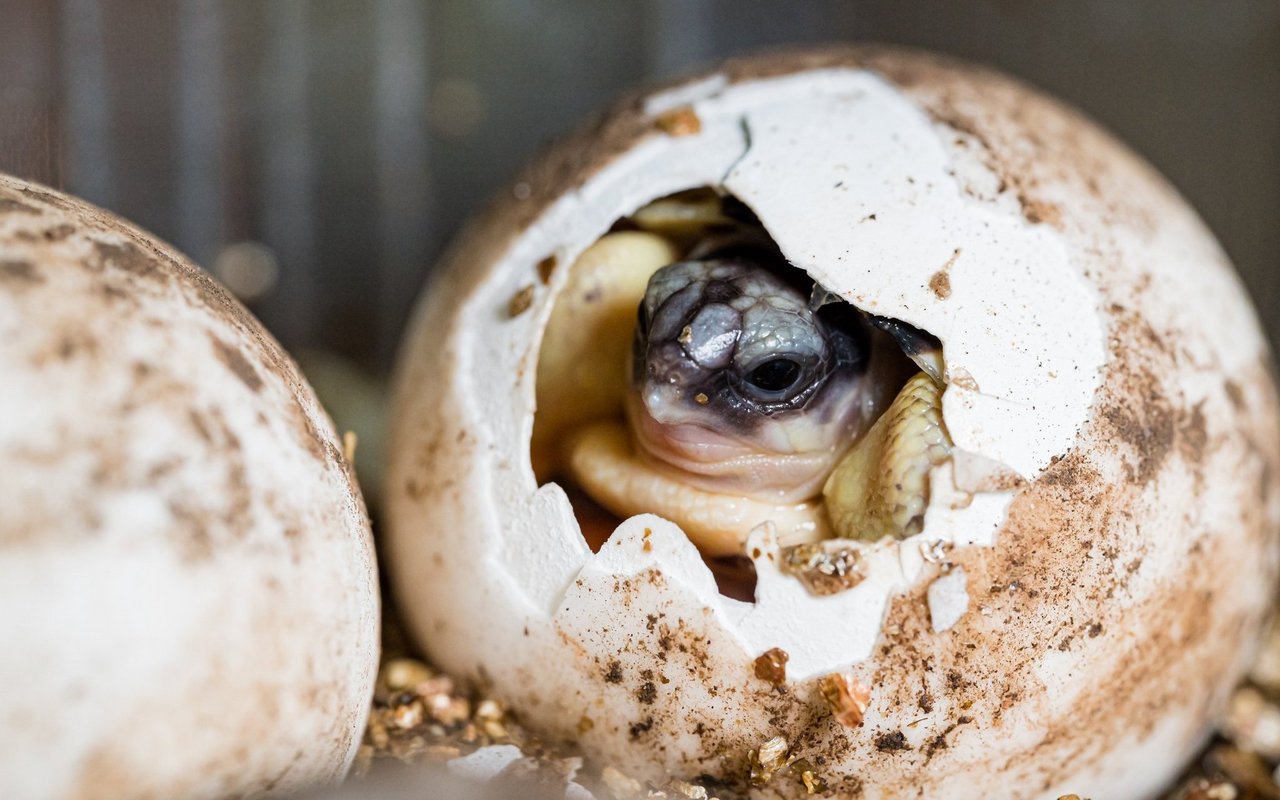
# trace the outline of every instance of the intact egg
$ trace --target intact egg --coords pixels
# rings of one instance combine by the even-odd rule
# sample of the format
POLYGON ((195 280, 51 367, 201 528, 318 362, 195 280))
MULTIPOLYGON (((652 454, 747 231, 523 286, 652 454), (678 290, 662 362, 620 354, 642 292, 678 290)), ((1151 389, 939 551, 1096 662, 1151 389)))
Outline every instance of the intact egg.
POLYGON ((1280 525, 1280 419, 1269 351, 1231 264, 1198 217, 1153 169, 1079 114, 1003 75, 934 55, 861 47, 752 58, 632 99, 537 162, 455 243, 422 301, 399 364, 387 493, 392 582, 417 639, 445 670, 481 682, 545 738, 575 743, 594 763, 642 779, 699 781, 721 796, 993 797, 1148 797, 1172 779, 1208 735, 1271 609, 1280 525), (818 398, 836 383, 847 391, 841 426, 818 398), (794 362, 761 370, 760 352, 794 362))
POLYGON ((11 178, 0 176, 0 450, 6 465, 0 498, 0 796, 20 798, 206 798, 287 794, 310 785, 342 780, 359 746, 377 666, 379 602, 371 535, 363 502, 330 422, 291 360, 248 312, 211 279, 166 245, 101 210, 68 196, 11 178))

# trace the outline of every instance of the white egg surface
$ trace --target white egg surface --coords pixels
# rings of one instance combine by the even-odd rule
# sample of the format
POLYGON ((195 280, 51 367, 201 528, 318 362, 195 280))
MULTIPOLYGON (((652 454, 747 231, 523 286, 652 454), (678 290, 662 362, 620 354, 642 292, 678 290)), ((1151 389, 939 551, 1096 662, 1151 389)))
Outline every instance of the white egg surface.
POLYGON ((7 798, 206 798, 284 794, 344 777, 361 739, 377 664, 379 620, 376 569, 366 511, 331 424, 293 363, 253 317, 214 281, 164 244, 105 212, 51 190, 0 176, 0 451, 6 466, 0 494, 0 794, 7 798))
POLYGON ((632 98, 537 162, 456 241, 423 299, 400 362, 387 489, 392 579, 414 633, 436 663, 502 697, 530 728, 640 778, 698 780, 717 796, 804 797, 810 789, 800 768, 769 768, 800 759, 835 797, 1148 797, 1172 780, 1201 743, 1243 670, 1272 602, 1280 527, 1280 427, 1271 355, 1232 266, 1200 219, 1152 168, 1076 112, 989 69, 902 50, 859 48, 742 59, 696 79, 632 98), (666 195, 705 186, 731 194, 752 210, 789 262, 859 310, 912 324, 941 339, 946 370, 942 410, 955 455, 931 473, 933 488, 921 533, 865 547, 860 584, 819 598, 782 571, 769 525, 755 530, 745 549, 758 574, 754 603, 724 597, 702 556, 678 526, 654 514, 627 518, 594 553, 564 489, 536 480, 530 457, 539 348, 569 266, 618 220, 666 195), (785 682, 757 677, 758 659, 777 648, 787 655, 785 682))

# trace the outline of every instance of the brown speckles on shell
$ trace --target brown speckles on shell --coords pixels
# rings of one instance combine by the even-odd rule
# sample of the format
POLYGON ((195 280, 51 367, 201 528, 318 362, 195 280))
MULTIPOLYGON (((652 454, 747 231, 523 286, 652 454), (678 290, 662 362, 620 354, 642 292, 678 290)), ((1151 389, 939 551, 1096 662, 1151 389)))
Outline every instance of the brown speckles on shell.
POLYGON ((0 282, 7 283, 12 285, 41 283, 44 279, 38 272, 34 263, 26 260, 14 259, 0 259, 0 282))
POLYGON ((0 197, 0 215, 11 214, 20 214, 37 215, 41 213, 39 209, 33 206, 11 197, 0 197))
MULTIPOLYGON (((1111 440, 1127 446, 1125 465, 1126 479, 1144 485, 1157 476, 1164 462, 1179 441, 1179 412, 1182 400, 1172 382, 1178 368, 1175 355, 1165 344, 1164 338, 1137 312, 1119 305, 1113 305, 1113 320, 1111 336, 1111 360, 1105 385, 1097 402, 1097 417, 1105 422, 1111 440)), ((1189 429, 1182 430, 1184 440, 1189 429)))
POLYGON ((1246 403, 1243 391, 1239 383, 1233 380, 1227 379, 1223 384, 1224 393, 1233 408, 1237 412, 1243 412, 1246 408, 1246 403))
MULTIPOLYGON (((982 650, 952 649, 930 635, 922 589, 894 601, 885 628, 887 635, 877 658, 882 667, 876 682, 902 688, 881 702, 905 704, 913 700, 922 681, 935 697, 933 706, 944 714, 962 714, 988 729, 1014 708, 1034 710, 1042 687, 1035 669, 1050 649, 1105 660, 1108 680, 1077 700, 1070 722, 1054 723, 1037 749, 1053 754, 1025 753, 1009 757, 1042 766, 1040 780, 1050 784, 1089 760, 1107 756, 1109 743, 1122 740, 1125 729, 1152 731, 1182 686, 1200 680, 1203 674, 1228 674, 1240 668, 1241 653, 1215 646, 1258 620, 1229 614, 1216 618, 1203 612, 1214 600, 1215 571, 1228 569, 1231 550, 1219 531, 1207 531, 1178 579, 1168 581, 1118 618, 1112 597, 1136 595, 1130 585, 1141 573, 1141 539, 1134 538, 1126 509, 1142 509, 1148 485, 1162 472, 1158 464, 1133 471, 1147 481, 1112 483, 1105 465, 1113 450, 1128 454, 1153 438, 1161 442, 1147 457, 1162 462, 1168 457, 1163 423, 1155 425, 1156 433, 1113 438, 1113 421, 1101 415, 1086 433, 1086 441, 1105 442, 1089 456, 1083 448, 1071 451, 1017 497, 995 550, 953 552, 974 586, 988 582, 1002 588, 983 599, 983 612, 961 619, 970 639, 987 643, 982 650), (1057 618, 1078 621, 1048 637, 1034 636, 1024 623, 1045 608, 1062 609, 1057 618), (1108 629, 1145 630, 1147 638, 1110 655, 1096 649, 1108 629), (990 686, 1005 687, 993 696, 990 686), (1082 581, 1082 570, 1094 578, 1082 581)), ((931 758, 948 758, 939 745, 929 747, 931 758)))
POLYGON ((99 341, 93 334, 86 330, 69 326, 57 337, 55 346, 52 353, 56 360, 67 361, 80 356, 93 357, 99 353, 99 341))
POLYGON ((209 335, 216 355, 230 371, 253 392, 262 391, 263 381, 250 362, 238 348, 225 342, 213 333, 209 335))
POLYGON ((68 224, 58 224, 42 230, 38 233, 39 239, 49 242, 56 242, 64 240, 75 233, 75 227, 68 224))
MULTIPOLYGON (((973 598, 970 610, 945 636, 931 630, 923 581, 891 599, 872 657, 852 668, 856 678, 871 689, 875 717, 864 729, 846 730, 832 720, 813 681, 791 681, 784 692, 751 677, 752 659, 728 651, 693 612, 659 618, 651 629, 622 611, 605 620, 578 621, 572 667, 585 686, 583 703, 606 697, 604 714, 592 707, 590 731, 578 730, 584 708, 538 693, 534 674, 505 683, 533 728, 578 741, 589 754, 655 764, 684 777, 707 774, 746 792, 744 754, 775 733, 784 735, 796 756, 823 759, 832 791, 855 796, 868 782, 880 796, 945 796, 955 773, 998 775, 1010 795, 1036 795, 1059 780, 1096 767, 1114 771, 1117 744, 1140 740, 1171 720, 1160 741, 1189 752, 1222 697, 1206 676, 1239 674, 1243 659, 1237 643, 1264 613, 1258 599, 1276 576, 1276 476, 1280 471, 1274 397, 1259 374, 1225 375, 1214 363, 1195 382, 1182 350, 1210 342, 1157 312, 1177 305, 1164 265, 1141 261, 1142 242, 1188 235, 1191 217, 1160 178, 1079 115, 988 69, 891 48, 840 48, 731 61, 721 72, 728 84, 825 67, 868 67, 898 86, 933 119, 940 145, 987 168, 999 190, 976 199, 1058 241, 1097 294, 1099 314, 1112 340, 1092 412, 1071 448, 1019 488, 993 547, 956 547, 948 559, 965 570, 973 598), (1105 678, 1090 681, 1064 714, 1048 692, 1045 674, 1075 689, 1081 671, 1105 678), (641 670, 671 679, 650 696, 641 670), (1190 501, 1200 474, 1212 505, 1190 501), (694 743, 684 750, 657 733, 674 731, 694 743), (618 658, 618 683, 601 680, 618 658), (1189 387, 1209 387, 1210 397, 1188 397, 1189 387), (1252 571, 1232 568, 1258 554, 1252 571), (1003 737, 1015 725, 1026 737, 1003 737)), ((477 455, 448 445, 454 421, 434 419, 420 393, 455 418, 463 391, 435 390, 431 375, 452 374, 449 358, 423 332, 474 330, 457 318, 462 301, 493 278, 493 266, 546 206, 655 133, 654 118, 633 98, 534 165, 453 248, 428 302, 434 327, 418 331, 423 339, 402 376, 406 445, 396 485, 417 488, 395 513, 405 531, 393 537, 402 558, 415 552, 426 517, 443 503, 489 511, 467 500, 465 481, 440 491, 438 480, 459 464, 484 469, 477 455), (424 442, 444 442, 428 456, 424 442)), ((562 602, 592 602, 589 588, 641 616, 649 574, 593 584, 581 577, 562 602)), ((421 589, 421 558, 403 571, 404 596, 424 601, 415 611, 425 621, 435 614, 429 600, 454 602, 421 589)), ((959 389, 998 391, 953 371, 959 389)), ((963 286, 918 287, 931 300, 963 286)), ((515 289, 531 270, 502 284, 515 289)))
MULTIPOLYGON (((204 796, 259 793, 269 785, 286 792, 340 777, 360 733, 377 653, 376 579, 371 542, 361 500, 316 400, 294 366, 260 325, 205 274, 138 229, 79 201, 0 175, 0 305, 24 335, 0 340, 0 374, 20 374, 23 394, 4 396, 29 423, 0 437, 11 471, 0 492, 0 561, 26 550, 61 556, 42 578, 41 592, 110 597, 109 610, 130 601, 138 616, 84 607, 84 621, 134 655, 126 672, 92 662, 74 695, 46 686, 43 697, 58 697, 48 720, 77 725, 75 740, 56 741, 40 768, 72 784, 67 796, 204 796), (155 609, 181 609, 133 638, 155 609), (198 740, 172 736, 173 721, 202 731, 198 740), (150 675, 150 664, 185 664, 198 667, 150 675), (154 767, 159 752, 178 778, 154 767)), ((75 672, 80 664, 47 657, 30 674, 37 685, 75 672)), ((20 697, 0 700, 0 735, 27 736, 11 727, 25 714, 20 697)), ((7 599, 39 614, 49 597, 32 598, 6 584, 7 599)), ((43 647, 37 636, 20 653, 10 649, 4 668, 43 647)), ((51 627, 51 636, 82 638, 76 628, 51 627)))
MULTIPOLYGON (((199 563, 229 549, 232 544, 242 542, 254 535, 253 508, 255 504, 254 492, 248 480, 249 469, 241 440, 232 428, 221 410, 215 408, 202 413, 190 408, 188 418, 220 468, 216 481, 210 484, 207 497, 193 497, 180 492, 170 494, 167 507, 175 523, 174 540, 184 558, 190 563, 199 563)), ((145 472, 146 481, 156 481, 156 471, 154 467, 145 472)))
POLYGON ((1017 196, 1018 201, 1028 222, 1035 224, 1048 224, 1057 227, 1061 222, 1061 212, 1058 206, 1050 202, 1029 197, 1025 191, 1020 191, 1017 196))
POLYGON ((163 274, 164 268, 157 260, 145 253, 137 246, 131 242, 118 243, 102 241, 93 241, 94 257, 86 262, 89 267, 98 271, 109 269, 119 270, 139 278, 155 279, 163 274))
MULTIPOLYGON (((1153 392, 1150 396, 1150 404, 1128 401, 1121 401, 1101 409, 1101 415, 1110 426, 1112 435, 1130 446, 1132 462, 1127 465, 1129 480, 1144 484, 1154 478, 1173 445, 1175 436, 1174 415, 1166 399, 1161 395, 1153 392)), ((1151 375, 1145 377, 1155 385, 1151 375)))
POLYGON ((1189 413, 1184 413, 1180 420, 1178 440, 1180 451, 1185 459, 1189 464, 1198 464, 1205 456, 1210 443, 1207 419, 1204 411, 1205 401, 1200 401, 1193 406, 1189 413))

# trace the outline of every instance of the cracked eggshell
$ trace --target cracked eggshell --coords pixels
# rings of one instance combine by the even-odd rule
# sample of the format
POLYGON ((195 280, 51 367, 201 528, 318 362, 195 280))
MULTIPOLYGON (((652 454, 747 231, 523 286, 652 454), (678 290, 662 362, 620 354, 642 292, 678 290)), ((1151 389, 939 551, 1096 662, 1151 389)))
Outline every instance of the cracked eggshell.
POLYGON ((30 798, 214 797, 282 794, 344 777, 360 741, 378 662, 378 594, 371 538, 364 506, 328 419, 294 365, 254 318, 210 278, 162 243, 95 207, 40 187, 0 176, 0 451, 6 463, 0 498, 0 796, 30 798))
POLYGON ((1245 664, 1272 597, 1280 522, 1280 431, 1270 355, 1244 292, 1223 252, 1195 214, 1151 168, 1079 114, 1002 75, 970 65, 895 49, 857 48, 736 60, 704 77, 631 99, 536 163, 457 241, 423 300, 402 355, 394 411, 389 494, 390 569, 410 625, 433 658, 453 673, 485 681, 543 735, 574 741, 596 761, 646 778, 711 776, 728 791, 785 797, 805 794, 799 781, 780 774, 761 789, 746 786, 748 750, 779 734, 843 796, 1149 796, 1172 777, 1203 740, 1245 664), (619 217, 678 189, 720 185, 752 207, 791 261, 860 308, 916 324, 941 338, 948 371, 943 415, 959 452, 936 472, 922 534, 868 549, 866 581, 837 597, 813 598, 776 570, 769 530, 752 535, 759 580, 754 605, 723 598, 697 552, 675 524, 647 515, 624 521, 597 554, 588 550, 563 490, 536 482, 528 460, 539 340, 568 264, 619 217), (816 681, 833 670, 851 673, 872 695, 863 726, 844 729, 824 709, 816 681), (753 677, 752 660, 774 646, 790 654, 785 693, 753 677), (560 266, 544 284, 537 266, 551 255, 560 266))

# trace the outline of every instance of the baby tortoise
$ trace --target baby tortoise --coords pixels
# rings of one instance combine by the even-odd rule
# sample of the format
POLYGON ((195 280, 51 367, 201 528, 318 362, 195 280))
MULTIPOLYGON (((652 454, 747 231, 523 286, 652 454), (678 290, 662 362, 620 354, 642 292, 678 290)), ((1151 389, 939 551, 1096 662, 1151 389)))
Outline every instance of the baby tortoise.
MULTIPOLYGON (((704 192, 686 201, 666 198, 632 216, 632 224, 646 229, 616 231, 603 237, 575 263, 599 264, 601 251, 609 251, 604 275, 626 274, 629 291, 595 297, 596 310, 574 301, 557 305, 548 330, 577 326, 579 344, 569 352, 548 340, 552 363, 573 362, 576 374, 608 378, 609 392, 625 415, 592 412, 575 416, 570 410, 582 396, 555 384, 573 383, 539 373, 539 398, 548 398, 559 424, 558 468, 595 501, 620 517, 652 512, 676 522, 707 556, 743 555, 749 532, 770 522, 784 547, 838 538, 871 541, 920 533, 929 494, 929 471, 950 457, 952 446, 941 417, 942 353, 937 339, 899 321, 863 314, 789 265, 757 224, 729 204, 711 203, 704 192), (622 333, 617 314, 630 304, 630 367, 617 364, 622 333), (608 330, 591 328, 591 315, 604 305, 613 310, 608 330), (665 264, 657 263, 665 252, 682 254, 665 264), (618 245, 629 236, 635 255, 618 245)), ((571 286, 591 281, 574 274, 571 286)))

